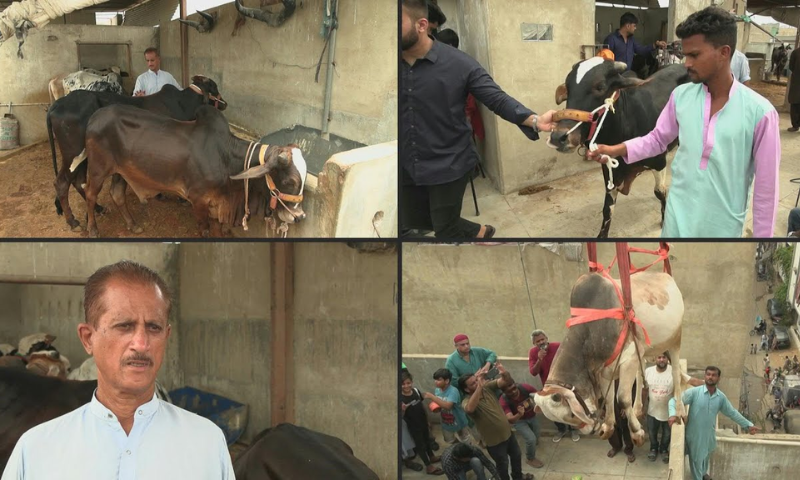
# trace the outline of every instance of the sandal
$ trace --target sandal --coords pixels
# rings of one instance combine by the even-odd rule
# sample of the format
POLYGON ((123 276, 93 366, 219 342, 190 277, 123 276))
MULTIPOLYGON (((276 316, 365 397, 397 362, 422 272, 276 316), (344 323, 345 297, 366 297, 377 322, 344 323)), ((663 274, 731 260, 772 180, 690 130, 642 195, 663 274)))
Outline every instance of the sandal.
POLYGON ((613 458, 621 450, 617 450, 612 448, 612 449, 608 451, 607 456, 609 458, 613 458))
POLYGON ((635 456, 632 451, 631 453, 626 453, 628 462, 631 463, 635 462, 636 457, 635 456))
POLYGON ((412 470, 417 471, 422 471, 424 468, 424 466, 409 459, 408 459, 403 462, 406 467, 412 470))
POLYGON ((663 463, 668 464, 669 462, 669 454, 668 452, 662 454, 662 459, 663 463))
POLYGON ((430 471, 426 471, 427 474, 430 475, 436 475, 434 476, 444 475, 445 472, 441 469, 442 468, 437 467, 435 469, 430 471))

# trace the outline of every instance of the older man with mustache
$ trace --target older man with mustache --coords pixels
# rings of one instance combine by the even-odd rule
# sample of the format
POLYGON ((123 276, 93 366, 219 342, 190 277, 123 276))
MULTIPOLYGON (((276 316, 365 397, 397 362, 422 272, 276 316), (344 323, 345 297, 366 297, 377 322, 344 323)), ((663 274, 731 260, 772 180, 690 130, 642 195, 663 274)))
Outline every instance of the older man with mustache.
POLYGON ((85 321, 78 326, 78 334, 87 353, 95 357, 98 374, 98 386, 90 402, 74 411, 33 428, 24 434, 16 445, 1 480, 24 480, 50 478, 115 479, 187 478, 215 480, 235 478, 224 435, 218 427, 208 420, 157 399, 155 395, 155 380, 163 359, 171 329, 169 319, 172 301, 166 284, 155 271, 133 262, 123 261, 100 269, 87 280, 84 297, 85 321))

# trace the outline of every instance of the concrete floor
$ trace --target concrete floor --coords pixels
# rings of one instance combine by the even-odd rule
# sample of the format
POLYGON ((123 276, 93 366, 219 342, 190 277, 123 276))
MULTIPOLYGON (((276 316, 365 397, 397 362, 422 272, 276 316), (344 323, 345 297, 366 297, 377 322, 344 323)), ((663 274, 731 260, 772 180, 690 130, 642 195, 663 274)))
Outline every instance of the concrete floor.
MULTIPOLYGON (((601 171, 596 169, 552 182, 546 185, 549 189, 530 195, 520 195, 516 193, 501 196, 489 179, 479 178, 474 181, 480 214, 477 218, 469 185, 465 193, 462 211, 464 218, 483 224, 491 224, 497 229, 496 238, 527 237, 596 237, 601 225, 604 190, 601 171)), ((652 175, 645 173, 636 180, 629 196, 619 195, 610 230, 610 237, 656 237, 660 235, 660 205, 653 193, 654 182, 652 175)), ((789 183, 790 178, 800 177, 800 132, 793 133, 785 130, 790 126, 789 114, 780 114, 782 155, 780 174, 780 200, 775 232, 776 236, 786 236, 788 211, 794 207, 799 185, 789 183)), ((577 155, 565 155, 562 161, 581 161, 577 155)), ((752 232, 752 219, 749 213, 748 222, 752 232)), ((672 177, 669 172, 667 178, 668 185, 672 177)))
MULTIPOLYGON (((517 438, 523 455, 523 473, 532 473, 536 480, 570 480, 576 475, 582 475, 583 480, 651 480, 668 478, 668 465, 663 463, 659 457, 654 463, 646 458, 649 444, 633 449, 637 458, 634 463, 628 463, 625 455, 621 452, 611 459, 607 458, 606 454, 610 448, 608 442, 595 437, 583 436, 577 444, 567 437, 557 444, 552 442, 553 432, 544 431, 536 455, 545 465, 541 468, 532 468, 525 463, 524 439, 518 434, 517 438)), ((445 478, 445 476, 435 477, 403 467, 402 472, 402 480, 445 478)), ((438 425, 432 431, 442 448, 435 454, 439 455, 445 447, 438 425)), ((471 472, 468 478, 472 480, 476 477, 471 472)))

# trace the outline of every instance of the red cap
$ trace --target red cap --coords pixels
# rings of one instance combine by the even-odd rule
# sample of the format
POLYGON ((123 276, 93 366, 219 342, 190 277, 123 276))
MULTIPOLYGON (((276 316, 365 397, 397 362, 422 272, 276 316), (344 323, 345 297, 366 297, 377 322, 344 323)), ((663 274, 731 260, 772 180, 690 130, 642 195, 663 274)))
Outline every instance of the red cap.
POLYGON ((468 336, 464 334, 457 334, 454 338, 454 344, 456 344, 464 340, 468 340, 468 336))

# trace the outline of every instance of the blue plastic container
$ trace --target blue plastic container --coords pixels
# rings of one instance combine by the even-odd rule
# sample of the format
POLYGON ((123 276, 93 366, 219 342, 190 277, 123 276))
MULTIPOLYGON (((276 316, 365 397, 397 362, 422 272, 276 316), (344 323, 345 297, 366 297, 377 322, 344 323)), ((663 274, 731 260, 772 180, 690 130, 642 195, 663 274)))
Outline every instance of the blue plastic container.
POLYGON ((247 425, 248 415, 248 406, 224 397, 190 387, 184 387, 168 392, 174 405, 201 416, 210 420, 222 429, 229 446, 236 442, 242 435, 247 425))

